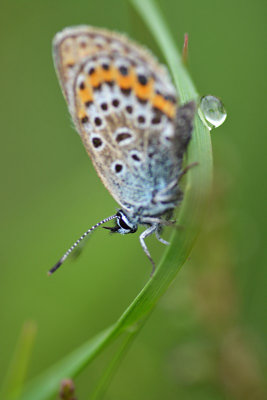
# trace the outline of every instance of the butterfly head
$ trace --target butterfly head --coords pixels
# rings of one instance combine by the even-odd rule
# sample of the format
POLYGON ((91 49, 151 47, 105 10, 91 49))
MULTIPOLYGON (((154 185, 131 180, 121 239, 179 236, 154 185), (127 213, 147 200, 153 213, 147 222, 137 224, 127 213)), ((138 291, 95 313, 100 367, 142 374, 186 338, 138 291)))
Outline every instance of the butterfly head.
POLYGON ((119 210, 116 215, 116 225, 113 227, 105 227, 103 228, 108 229, 113 233, 118 233, 123 234, 134 233, 138 230, 138 225, 130 219, 127 215, 123 210, 119 210))

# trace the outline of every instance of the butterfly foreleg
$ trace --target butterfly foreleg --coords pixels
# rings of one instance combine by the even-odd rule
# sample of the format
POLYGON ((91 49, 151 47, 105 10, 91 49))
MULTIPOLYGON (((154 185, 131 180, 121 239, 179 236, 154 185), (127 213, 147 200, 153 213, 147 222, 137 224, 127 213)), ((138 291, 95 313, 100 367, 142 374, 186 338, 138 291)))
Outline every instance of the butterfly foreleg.
POLYGON ((145 253, 149 259, 152 265, 151 277, 152 277, 155 271, 155 264, 145 243, 144 239, 157 231, 157 225, 152 225, 143 232, 142 233, 139 237, 140 242, 143 249, 145 253))

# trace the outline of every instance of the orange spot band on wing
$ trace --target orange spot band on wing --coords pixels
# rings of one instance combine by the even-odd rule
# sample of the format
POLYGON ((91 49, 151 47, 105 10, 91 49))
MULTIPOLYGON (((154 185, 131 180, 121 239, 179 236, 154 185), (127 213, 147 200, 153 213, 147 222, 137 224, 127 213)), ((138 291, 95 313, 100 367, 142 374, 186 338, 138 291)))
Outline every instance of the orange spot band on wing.
POLYGON ((79 97, 81 102, 84 103, 93 101, 93 97, 92 92, 89 88, 85 87, 87 88, 81 89, 79 90, 78 97, 79 97))
POLYGON ((101 79, 105 82, 110 82, 114 80, 115 78, 115 70, 114 68, 110 66, 108 70, 106 70, 103 68, 102 67, 101 74, 101 79))
POLYGON ((96 68, 93 73, 88 75, 88 79, 87 80, 90 85, 94 88, 99 86, 102 82, 101 81, 101 71, 97 68, 96 68))
POLYGON ((134 84, 134 91, 136 96, 144 100, 148 100, 152 99, 153 93, 154 81, 151 77, 145 85, 140 84, 136 78, 136 80, 134 84))
POLYGON ((153 99, 153 106, 158 109, 169 117, 172 118, 174 117, 175 113, 175 105, 171 102, 165 99, 163 96, 159 95, 155 95, 153 99))
POLYGON ((169 118, 174 118, 175 116, 175 105, 172 103, 168 101, 168 104, 165 110, 165 112, 169 118))
POLYGON ((116 72, 116 82, 121 89, 132 89, 134 85, 134 75, 132 71, 129 71, 127 75, 122 75, 117 69, 116 72))
POLYGON ((83 107, 79 107, 77 111, 78 111, 78 118, 81 120, 86 117, 87 117, 86 113, 83 107))

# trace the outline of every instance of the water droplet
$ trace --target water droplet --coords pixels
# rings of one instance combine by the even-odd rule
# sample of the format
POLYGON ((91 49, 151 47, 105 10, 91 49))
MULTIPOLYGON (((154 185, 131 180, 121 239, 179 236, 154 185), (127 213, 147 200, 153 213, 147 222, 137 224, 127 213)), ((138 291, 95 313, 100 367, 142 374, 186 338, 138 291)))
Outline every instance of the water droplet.
POLYGON ((207 126, 209 130, 211 130, 218 127, 223 124, 227 116, 227 114, 223 104, 221 100, 218 98, 212 95, 206 95, 201 98, 199 108, 199 113, 200 117, 202 120, 207 126))

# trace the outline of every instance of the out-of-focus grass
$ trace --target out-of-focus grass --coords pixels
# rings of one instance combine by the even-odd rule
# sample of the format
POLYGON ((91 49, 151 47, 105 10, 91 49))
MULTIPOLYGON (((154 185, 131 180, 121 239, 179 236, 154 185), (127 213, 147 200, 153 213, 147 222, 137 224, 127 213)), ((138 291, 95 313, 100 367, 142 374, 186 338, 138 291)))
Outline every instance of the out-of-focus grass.
POLYGON ((0 393, 0 398, 7 400, 14 400, 20 397, 23 387, 27 372, 28 367, 32 353, 33 344, 35 339, 37 329, 36 324, 32 321, 28 321, 24 323, 13 357, 10 362, 9 368, 7 369, 6 376, 1 388, 0 393))

